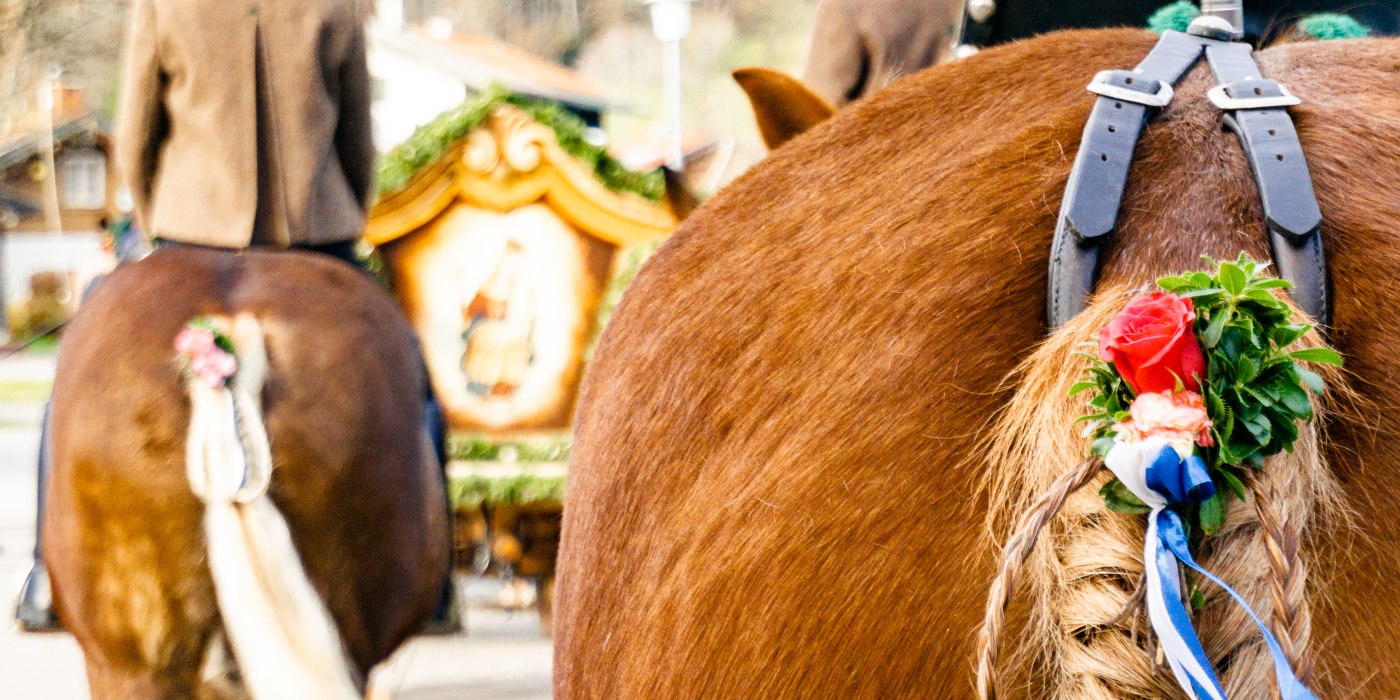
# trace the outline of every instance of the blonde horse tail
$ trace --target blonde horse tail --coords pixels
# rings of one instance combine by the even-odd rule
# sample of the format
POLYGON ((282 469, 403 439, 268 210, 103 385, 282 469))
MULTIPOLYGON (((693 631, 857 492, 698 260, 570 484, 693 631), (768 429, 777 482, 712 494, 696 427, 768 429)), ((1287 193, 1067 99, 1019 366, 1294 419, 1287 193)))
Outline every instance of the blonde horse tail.
MULTIPOLYGON (((1144 530, 1142 519, 1108 512, 1095 492, 1109 475, 1101 472, 1084 487, 1055 501, 1055 516, 1039 520, 1030 536, 1038 547, 1016 549, 1027 536, 1020 531, 1008 541, 1017 514, 1037 514, 1044 495, 1084 460, 1089 445, 1071 418, 1087 412, 1084 395, 1070 398, 1070 386, 1082 376, 1084 364, 1077 354, 1130 298, 1133 290, 1118 288, 1101 291, 1091 306, 1049 338, 1018 370, 1016 393, 999 419, 988 448, 993 536, 1007 544, 1014 571, 997 579, 1018 580, 1017 592, 1029 601, 1028 620, 1017 635, 1003 637, 1003 594, 995 590, 983 636, 981 697, 992 697, 1001 688, 1031 687, 1034 695, 1059 698, 1182 697, 1170 674, 1160 666, 1139 596, 1144 530), (1003 638, 1020 641, 1007 651, 1008 667, 997 674, 995 642, 1003 638)), ((1316 422, 1303 426, 1293 452, 1271 457, 1253 485, 1253 507, 1236 507, 1200 556, 1204 565, 1233 585, 1277 633, 1294 666, 1302 675, 1311 672, 1309 596, 1318 593, 1307 581, 1308 559, 1303 543, 1318 521, 1339 518, 1339 491, 1323 452, 1324 438, 1316 422)), ((1225 670, 1222 679, 1227 695, 1260 696, 1273 682, 1267 651, 1240 606, 1209 605, 1198 615, 1197 628, 1208 656, 1225 670)), ((1356 396, 1337 372, 1324 372, 1329 391, 1318 407, 1319 417, 1356 396)), ((1207 586, 1208 602, 1223 594, 1207 586)), ((1304 343, 1312 347, 1321 341, 1311 333, 1304 343)))
POLYGON ((234 653, 243 684, 255 700, 310 699, 338 700, 361 697, 360 683, 348 659, 336 623, 309 580, 281 512, 266 494, 273 468, 268 438, 262 419, 260 397, 268 370, 262 326, 249 314, 214 320, 237 348, 237 372, 229 386, 215 388, 193 377, 186 382, 192 408, 187 445, 187 469, 191 488, 205 504, 204 522, 209 564, 225 634, 234 653))

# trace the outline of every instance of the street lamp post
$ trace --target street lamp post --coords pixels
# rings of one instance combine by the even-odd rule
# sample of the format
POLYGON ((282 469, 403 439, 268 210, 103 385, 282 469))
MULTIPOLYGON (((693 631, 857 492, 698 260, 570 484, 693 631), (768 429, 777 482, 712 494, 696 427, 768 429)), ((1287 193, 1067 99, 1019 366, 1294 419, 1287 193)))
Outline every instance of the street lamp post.
POLYGON ((38 97, 39 112, 43 120, 40 132, 46 179, 44 191, 46 225, 55 236, 60 236, 62 232, 62 219, 58 193, 55 151, 55 111, 56 105, 55 92, 59 85, 58 81, 62 71, 56 66, 51 66, 45 79, 40 81, 38 97))
POLYGON ((674 170, 680 170, 683 165, 683 152, 681 130, 682 95, 681 90, 681 42, 690 31, 691 7, 692 0, 645 0, 645 4, 649 7, 654 35, 663 44, 663 68, 664 98, 668 114, 668 166, 674 170))
POLYGON ((6 264, 6 246, 8 231, 16 225, 16 217, 4 208, 4 204, 0 201, 0 338, 9 338, 9 321, 6 308, 8 296, 6 292, 9 280, 5 272, 6 264))

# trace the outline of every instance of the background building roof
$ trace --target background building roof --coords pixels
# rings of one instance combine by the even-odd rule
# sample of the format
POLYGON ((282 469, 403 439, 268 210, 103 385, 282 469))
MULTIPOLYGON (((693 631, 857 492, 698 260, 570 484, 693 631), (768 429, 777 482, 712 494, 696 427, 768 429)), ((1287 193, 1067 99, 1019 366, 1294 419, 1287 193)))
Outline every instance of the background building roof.
POLYGON ((380 48, 396 52, 454 75, 472 91, 482 91, 493 83, 500 83, 516 93, 552 100, 587 112, 599 112, 614 105, 604 97, 601 88, 586 78, 568 69, 519 49, 483 36, 456 32, 442 39, 434 38, 420 28, 409 27, 397 32, 372 23, 370 30, 372 40, 380 48))
MULTIPOLYGON (((99 138, 109 134, 109 129, 105 121, 92 114, 57 123, 53 130, 54 143, 59 146, 75 142, 85 145, 96 145, 99 138)), ((0 170, 7 169, 15 165, 23 163, 38 154, 42 141, 42 133, 30 132, 15 137, 0 145, 0 170)))

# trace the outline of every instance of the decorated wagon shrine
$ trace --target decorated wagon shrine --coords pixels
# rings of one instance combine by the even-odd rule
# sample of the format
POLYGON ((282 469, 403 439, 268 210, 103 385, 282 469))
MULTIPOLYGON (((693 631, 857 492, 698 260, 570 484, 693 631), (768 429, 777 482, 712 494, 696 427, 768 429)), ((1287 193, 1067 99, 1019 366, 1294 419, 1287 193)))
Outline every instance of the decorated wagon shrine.
MULTIPOLYGON (((385 157, 380 174, 381 197, 370 216, 365 239, 376 250, 387 279, 421 341, 430 375, 451 432, 451 492, 459 510, 464 554, 476 567, 539 580, 545 590, 552 575, 572 419, 587 351, 601 329, 600 313, 622 260, 638 261, 638 251, 674 230, 676 219, 664 201, 661 173, 630 172, 590 139, 586 123, 558 105, 491 89, 433 121, 385 157)), ((547 617, 547 591, 542 589, 542 610, 547 617)), ((508 604, 529 602, 524 592, 508 604)))
POLYGON ((428 125, 388 156, 380 179, 385 188, 368 224, 366 239, 381 255, 391 284, 422 341, 433 382, 453 431, 481 433, 496 438, 569 429, 586 348, 594 337, 599 307, 620 250, 663 237, 675 227, 675 219, 661 200, 661 177, 628 172, 598 147, 585 141, 584 124, 559 107, 493 91, 428 125))

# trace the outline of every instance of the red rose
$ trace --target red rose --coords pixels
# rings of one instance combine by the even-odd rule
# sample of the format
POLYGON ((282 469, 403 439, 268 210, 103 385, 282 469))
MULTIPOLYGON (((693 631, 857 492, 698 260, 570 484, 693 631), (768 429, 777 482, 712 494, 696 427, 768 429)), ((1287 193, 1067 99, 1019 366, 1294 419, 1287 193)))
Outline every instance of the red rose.
POLYGON ((1132 300, 1099 334, 1100 353, 1103 360, 1113 363, 1121 375, 1137 395, 1152 392, 1174 393, 1178 380, 1187 391, 1200 392, 1199 380, 1205 373, 1205 359, 1192 328, 1196 316, 1191 300, 1165 291, 1132 300))

